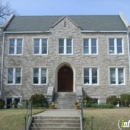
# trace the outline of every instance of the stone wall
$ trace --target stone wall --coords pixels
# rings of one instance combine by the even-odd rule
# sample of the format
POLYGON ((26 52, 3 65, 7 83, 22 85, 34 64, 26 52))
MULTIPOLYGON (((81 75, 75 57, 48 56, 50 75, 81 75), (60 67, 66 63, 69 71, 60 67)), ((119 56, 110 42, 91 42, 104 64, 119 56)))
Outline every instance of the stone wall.
POLYGON ((31 95, 35 93, 46 94, 48 86, 54 86, 57 92, 57 74, 59 67, 65 64, 69 65, 73 69, 74 77, 74 84, 73 86, 74 92, 77 85, 83 87, 85 93, 93 97, 94 98, 98 98, 104 100, 108 96, 113 95, 119 95, 123 93, 130 93, 129 68, 128 56, 128 52, 127 33, 81 33, 81 29, 75 25, 69 20, 65 18, 55 26, 52 28, 50 28, 51 33, 31 34, 6 34, 5 49, 4 67, 3 92, 4 97, 9 96, 21 96, 25 99, 28 99, 31 95), (116 86, 116 85, 113 86, 109 85, 109 67, 111 66, 115 67, 120 66, 125 68, 125 85, 116 86), (95 67, 99 68, 99 85, 83 85, 83 67, 95 67), (47 85, 32 85, 32 71, 33 67, 48 67, 48 81, 47 85), (22 67, 22 85, 15 85, 11 86, 6 84, 6 79, 7 75, 6 74, 8 67, 22 67), (123 38, 124 48, 124 55, 108 55, 108 38, 123 38), (19 56, 12 56, 8 55, 8 38, 23 38, 23 55, 19 56), (33 55, 33 38, 48 38, 48 55, 33 55), (58 55, 58 38, 73 38, 73 55, 58 55), (83 55, 83 38, 98 38, 98 55, 83 55), (66 27, 64 27, 64 21, 66 21, 66 27))

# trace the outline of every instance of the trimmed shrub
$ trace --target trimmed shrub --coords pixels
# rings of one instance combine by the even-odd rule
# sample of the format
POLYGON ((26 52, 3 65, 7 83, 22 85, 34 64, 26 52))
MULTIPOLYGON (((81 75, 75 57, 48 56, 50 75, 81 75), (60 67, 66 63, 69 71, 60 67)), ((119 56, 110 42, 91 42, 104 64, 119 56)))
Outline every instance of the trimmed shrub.
POLYGON ((114 105, 112 104, 96 104, 98 103, 91 104, 87 103, 89 104, 84 105, 84 107, 88 107, 97 108, 114 108, 114 105))
POLYGON ((42 95, 36 94, 35 94, 31 96, 29 100, 32 101, 32 105, 35 107, 45 107, 47 103, 47 101, 44 95, 40 94, 42 95))
POLYGON ((116 96, 112 95, 114 96, 111 96, 106 99, 106 103, 109 104, 117 105, 117 104, 119 100, 116 96))
POLYGON ((130 102, 130 94, 124 94, 120 95, 120 101, 121 105, 125 106, 129 106, 130 102))
POLYGON ((4 101, 3 99, 0 99, 0 109, 3 109, 4 107, 5 102, 4 101))

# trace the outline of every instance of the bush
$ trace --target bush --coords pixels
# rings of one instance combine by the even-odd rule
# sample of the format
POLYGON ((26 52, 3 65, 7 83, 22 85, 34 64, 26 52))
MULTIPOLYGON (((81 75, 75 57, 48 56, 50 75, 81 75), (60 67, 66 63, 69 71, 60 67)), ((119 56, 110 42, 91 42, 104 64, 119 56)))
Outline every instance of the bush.
POLYGON ((112 104, 98 104, 96 103, 92 104, 86 103, 88 104, 84 105, 84 107, 88 107, 97 108, 114 108, 114 105, 112 104))
POLYGON ((122 94, 120 97, 120 101, 121 105, 125 106, 129 106, 130 102, 130 94, 122 94))
POLYGON ((91 103, 96 103, 96 99, 94 99, 86 95, 86 96, 83 97, 83 101, 84 103, 86 99, 87 103, 93 104, 91 103))
POLYGON ((4 101, 3 99, 0 99, 0 109, 3 109, 4 107, 5 102, 4 101))
POLYGON ((119 100, 116 96, 112 95, 114 96, 111 96, 106 99, 106 103, 109 104, 117 105, 117 104, 119 100))
POLYGON ((47 101, 44 95, 40 94, 42 95, 35 94, 31 96, 29 100, 32 101, 32 105, 35 107, 45 107, 47 103, 47 101))

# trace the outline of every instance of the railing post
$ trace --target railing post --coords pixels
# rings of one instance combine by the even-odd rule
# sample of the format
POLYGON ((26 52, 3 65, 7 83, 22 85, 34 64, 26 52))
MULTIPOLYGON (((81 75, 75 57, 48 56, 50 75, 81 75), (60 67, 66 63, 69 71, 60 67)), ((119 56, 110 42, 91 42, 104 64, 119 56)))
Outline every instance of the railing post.
POLYGON ((83 108, 83 103, 81 99, 81 113, 82 117, 81 115, 82 119, 82 129, 84 130, 84 121, 83 108))
POLYGON ((30 102, 31 112, 31 118, 32 116, 32 101, 30 102))
POLYGON ((25 118, 25 130, 26 130, 26 116, 25 118))

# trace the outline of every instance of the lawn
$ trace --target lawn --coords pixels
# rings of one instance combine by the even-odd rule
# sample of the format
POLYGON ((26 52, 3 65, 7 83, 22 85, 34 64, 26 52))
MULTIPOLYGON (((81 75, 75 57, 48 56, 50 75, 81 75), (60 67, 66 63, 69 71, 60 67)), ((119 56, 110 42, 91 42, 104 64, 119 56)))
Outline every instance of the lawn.
MULTIPOLYGON (((25 109, 0 109, 0 130, 24 130, 24 117, 27 110, 25 109)), ((33 109, 33 114, 36 114, 40 112, 44 111, 44 109, 33 109)))
MULTIPOLYGON (((126 121, 130 120, 130 108, 121 108, 105 109, 99 109, 87 108, 89 109, 85 109, 84 112, 84 116, 86 117, 87 121, 91 127, 92 123, 92 118, 90 117, 93 117, 93 130, 119 130, 118 125, 118 120, 123 119, 126 121)), ((87 128, 84 130, 91 130, 89 126, 87 124, 87 128)), ((121 130, 130 130, 130 126, 129 128, 124 128, 121 130)))

